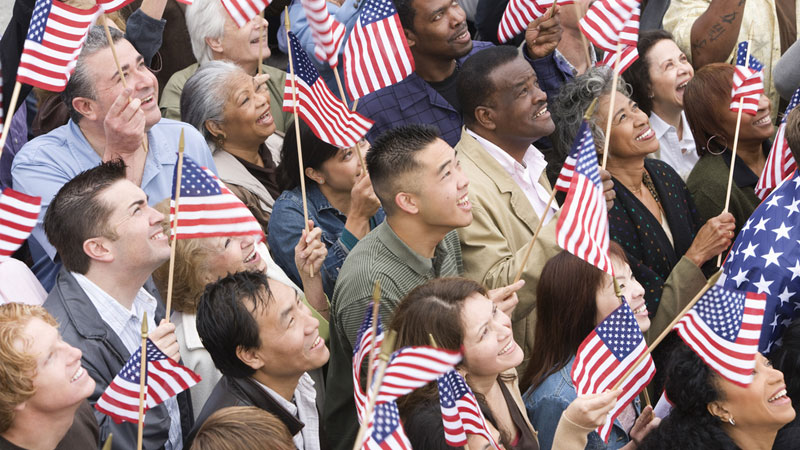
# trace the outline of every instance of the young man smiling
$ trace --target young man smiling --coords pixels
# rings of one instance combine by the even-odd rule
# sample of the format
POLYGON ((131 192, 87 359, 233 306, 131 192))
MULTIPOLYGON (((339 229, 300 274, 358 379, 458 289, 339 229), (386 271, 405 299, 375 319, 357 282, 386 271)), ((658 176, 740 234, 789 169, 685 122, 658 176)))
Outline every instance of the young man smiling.
POLYGON ((313 317, 296 290, 278 281, 269 279, 261 272, 237 272, 209 285, 200 300, 197 313, 197 329, 204 346, 223 375, 208 399, 187 442, 187 447, 203 423, 216 411, 231 406, 255 406, 273 414, 287 427, 296 447, 301 450, 317 450, 327 448, 327 441, 320 425, 316 394, 313 381, 307 372, 321 367, 328 361, 329 353, 324 340, 319 333, 319 321, 313 317))

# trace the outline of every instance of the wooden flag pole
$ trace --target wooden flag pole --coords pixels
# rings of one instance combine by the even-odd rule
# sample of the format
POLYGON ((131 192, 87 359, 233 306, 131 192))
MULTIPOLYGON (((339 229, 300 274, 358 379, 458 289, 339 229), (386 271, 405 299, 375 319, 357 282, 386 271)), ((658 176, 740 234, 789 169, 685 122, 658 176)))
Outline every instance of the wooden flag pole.
POLYGON ((109 433, 108 437, 103 445, 102 450, 112 450, 113 434, 114 433, 109 433))
MULTIPOLYGON (((341 100, 346 106, 347 98, 345 94, 338 70, 336 67, 331 70, 333 70, 340 95, 341 100)), ((362 171, 366 171, 366 164, 362 152, 357 142, 353 147, 362 166, 362 171)), ((354 101, 354 105, 352 111, 355 111, 355 107, 356 103, 354 101)))
POLYGON ((2 135, 0 135, 0 153, 2 153, 9 132, 14 110, 16 106, 21 88, 21 84, 18 80, 14 86, 12 94, 9 105, 10 106, 6 111, 6 115, 5 120, 2 131, 2 135))
MULTIPOLYGON (((259 29, 259 40, 258 59, 257 74, 261 75, 263 71, 262 67, 263 61, 263 38, 265 31, 263 26, 264 16, 266 11, 262 10, 259 15, 261 22, 259 29)), ((288 16, 288 10, 287 13, 288 16)))
MULTIPOLYGON (((535 242, 537 238, 549 211, 551 205, 556 193, 556 189, 553 188, 545 209, 544 217, 539 222, 530 243, 529 244, 525 254, 512 284, 519 281, 532 251, 535 242)), ((594 99, 583 116, 585 120, 589 120, 593 114, 597 103, 597 99, 594 99)))
POLYGON ((144 410, 145 402, 146 371, 147 361, 146 357, 148 329, 147 320, 147 313, 143 312, 141 331, 142 343, 140 355, 140 375, 139 398, 138 423, 137 440, 137 450, 142 450, 144 418, 145 414, 144 410))
POLYGON ((175 200, 173 220, 172 220, 170 237, 171 241, 170 258, 169 262, 168 281, 166 304, 166 321, 170 321, 171 306, 173 286, 174 268, 177 240, 180 194, 182 179, 182 169, 184 153, 184 130, 181 128, 177 166, 177 173, 175 189, 175 200))
POLYGON ((367 387, 369 394, 369 400, 355 441, 353 446, 353 450, 357 450, 361 448, 368 425, 369 419, 373 412, 377 400, 377 396, 381 386, 388 364, 388 362, 394 349, 397 336, 395 330, 389 330, 386 334, 381 350, 379 358, 381 360, 377 369, 374 388, 367 387))
POLYGON ((717 281, 721 274, 720 270, 708 279, 705 285, 676 317, 670 323, 654 341, 648 347, 648 348, 625 373, 621 379, 612 387, 611 391, 618 389, 621 385, 642 362, 660 343, 672 330, 677 323, 699 300, 717 281))
POLYGON ((617 41, 616 56, 613 72, 612 83, 612 90, 610 94, 608 113, 606 128, 604 139, 602 164, 601 167, 604 171, 606 169, 610 139, 611 127, 613 116, 613 110, 616 94, 619 75, 618 68, 621 57, 621 41, 617 41))
MULTIPOLYGON (((299 125, 299 120, 297 104, 297 95, 296 76, 293 69, 293 64, 291 46, 289 34, 290 28, 290 20, 288 11, 288 7, 285 7, 285 27, 287 35, 287 50, 289 62, 290 74, 292 82, 293 113, 294 117, 294 124, 297 142, 297 152, 300 175, 300 180, 304 218, 304 226, 310 234, 312 230, 308 225, 308 212, 306 191, 304 167, 301 144, 301 139, 299 125)), ((314 273, 313 263, 309 267, 309 273, 310 277, 314 277, 314 273)))
MULTIPOLYGON (((116 52, 115 45, 111 36, 109 28, 105 14, 101 13, 102 26, 103 26, 109 46, 121 80, 123 88, 127 88, 127 82, 123 72, 116 52)), ((146 132, 143 137, 142 144, 143 148, 146 154, 148 151, 146 132)), ((128 101, 131 102, 133 98, 129 97, 128 101)))
MULTIPOLYGON (((731 190, 737 153, 738 141, 743 110, 743 98, 740 97, 733 143, 727 187, 724 207, 723 212, 724 213, 728 212, 729 208, 731 190)), ((745 62, 745 65, 749 67, 750 47, 750 36, 748 36, 748 43, 745 62)), ((724 251, 718 255, 716 263, 717 267, 722 266, 722 258, 724 251)))
POLYGON ((549 18, 553 18, 555 14, 555 9, 558 2, 558 0, 554 0, 553 4, 550 11, 550 14, 549 18))
POLYGON ((373 344, 369 354, 367 369, 366 390, 369 391, 372 381, 373 372, 372 369, 378 350, 375 345, 377 337, 378 319, 381 291, 380 282, 377 278, 374 283, 373 292, 373 304, 372 317, 373 321, 372 328, 372 342, 373 344))

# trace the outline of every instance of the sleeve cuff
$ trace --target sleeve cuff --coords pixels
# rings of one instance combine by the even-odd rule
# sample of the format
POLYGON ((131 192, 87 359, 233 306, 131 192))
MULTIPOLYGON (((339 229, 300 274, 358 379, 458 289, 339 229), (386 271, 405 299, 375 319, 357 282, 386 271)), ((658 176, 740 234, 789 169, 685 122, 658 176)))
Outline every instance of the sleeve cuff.
POLYGON ((343 248, 348 252, 359 242, 359 239, 354 236, 350 231, 344 228, 341 235, 339 239, 341 243, 343 248))

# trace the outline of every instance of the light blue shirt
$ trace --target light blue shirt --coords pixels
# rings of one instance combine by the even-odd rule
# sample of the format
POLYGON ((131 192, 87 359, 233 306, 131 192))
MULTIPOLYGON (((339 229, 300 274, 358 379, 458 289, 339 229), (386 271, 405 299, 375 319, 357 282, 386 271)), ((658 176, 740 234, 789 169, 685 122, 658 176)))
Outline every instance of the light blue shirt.
MULTIPOLYGON (((91 146, 76 123, 71 120, 66 124, 25 144, 15 157, 12 166, 13 188, 26 194, 42 197, 42 207, 37 224, 32 234, 39 246, 32 245, 31 250, 34 261, 34 271, 47 292, 52 289, 60 263, 53 263, 56 251, 46 238, 43 223, 47 207, 61 187, 78 174, 102 163, 101 157, 91 146)), ((178 143, 181 129, 185 130, 185 155, 191 158, 201 166, 207 167, 217 173, 210 151, 202 135, 193 127, 185 123, 166 119, 162 119, 148 131, 149 151, 146 158, 141 187, 148 196, 149 203, 153 205, 170 196, 173 188, 173 178, 177 157, 178 143)))
MULTIPOLYGON (((140 348, 142 343, 141 330, 143 313, 147 312, 148 329, 152 330, 156 328, 155 317, 157 305, 156 301, 144 288, 140 288, 129 310, 84 275, 74 272, 70 272, 87 296, 104 322, 115 332, 131 355, 140 348)), ((166 446, 166 450, 179 450, 183 447, 180 412, 177 398, 173 396, 164 402, 170 418, 169 438, 166 446)))

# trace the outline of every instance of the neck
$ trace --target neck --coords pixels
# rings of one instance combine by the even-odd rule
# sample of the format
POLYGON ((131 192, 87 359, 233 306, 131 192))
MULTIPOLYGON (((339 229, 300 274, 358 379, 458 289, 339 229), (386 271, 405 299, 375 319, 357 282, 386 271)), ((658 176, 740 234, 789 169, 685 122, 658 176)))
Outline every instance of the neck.
MULTIPOLYGON (((238 65, 247 73, 252 76, 252 75, 256 75, 258 68, 258 62, 256 61, 244 62, 246 61, 233 61, 238 65)), ((212 56, 213 60, 231 60, 222 53, 212 52, 212 56)))
POLYGON ((642 175, 644 168, 644 158, 640 157, 633 159, 622 159, 609 157, 607 163, 607 169, 612 175, 624 185, 630 189, 640 189, 642 185, 642 175))
POLYGON ((97 267, 97 264, 92 264, 85 275, 90 280, 110 296, 119 302, 121 305, 130 310, 135 299, 139 291, 145 283, 154 269, 147 272, 138 273, 134 270, 116 270, 110 267, 97 267))
POLYGON ((340 191, 333 189, 328 184, 318 185, 320 191, 330 203, 332 206, 341 212, 346 216, 349 214, 350 203, 351 199, 351 191, 340 191))
POLYGON ((493 131, 480 127, 471 128, 475 133, 492 143, 504 151, 515 160, 519 163, 522 164, 524 157, 531 145, 538 137, 532 140, 526 139, 521 139, 506 135, 502 136, 497 134, 493 131))
POLYGON ((591 51, 587 40, 585 40, 579 28, 576 25, 574 28, 562 27, 563 33, 562 38, 557 47, 558 51, 573 65, 580 75, 585 72, 591 63, 587 59, 587 50, 591 51))
MULTIPOLYGON (((106 162, 115 159, 122 159, 126 165, 126 179, 139 186, 141 185, 147 154, 141 146, 134 152, 130 153, 126 152, 120 153, 115 152, 113 145, 108 149, 106 149, 106 139, 104 126, 102 122, 98 123, 92 122, 84 118, 77 124, 80 130, 92 148, 100 157, 102 161, 106 162)), ((147 128, 144 135, 146 141, 148 128, 147 128)))
POLYGON ((19 447, 31 450, 54 450, 72 425, 76 411, 80 403, 74 406, 58 412, 45 414, 25 409, 18 413, 11 427, 5 432, 1 434, 6 440, 19 447), (47 431, 43 433, 43 425, 47 431))
POLYGON ((755 174, 760 175, 766 161, 766 158, 763 153, 762 149, 762 145, 760 142, 746 143, 740 141, 737 148, 737 155, 755 174))
POLYGON ((264 164, 259 152, 259 145, 245 144, 226 142, 223 149, 227 152, 252 164, 264 167, 264 164))
POLYGON ((287 401, 291 402, 298 384, 300 378, 302 374, 298 376, 276 377, 266 374, 260 371, 256 371, 252 378, 260 383, 270 388, 287 401))
POLYGON ((682 139, 683 130, 682 109, 672 105, 666 106, 654 103, 652 109, 655 114, 665 122, 673 127, 677 130, 678 138, 682 139))
POLYGON ((765 430, 761 429, 757 430, 748 429, 744 429, 740 426, 731 426, 727 424, 723 424, 724 429, 738 447, 743 449, 762 450, 770 450, 772 447, 777 434, 777 430, 765 430))
POLYGON ((473 391, 482 394, 480 395, 488 396, 491 391, 495 388, 499 386, 497 379, 497 375, 491 376, 474 376, 470 374, 469 377, 469 383, 470 387, 473 391))
POLYGON ((452 231, 452 228, 444 229, 438 227, 435 229, 423 223, 417 218, 406 214, 401 211, 391 216, 385 217, 388 224, 399 238, 410 248, 419 255, 426 258, 433 258, 436 247, 443 239, 448 232, 452 231))
POLYGON ((416 73, 424 80, 428 82, 439 82, 444 80, 453 74, 456 68, 456 59, 445 60, 437 58, 419 55, 412 50, 412 55, 414 58, 416 73))

